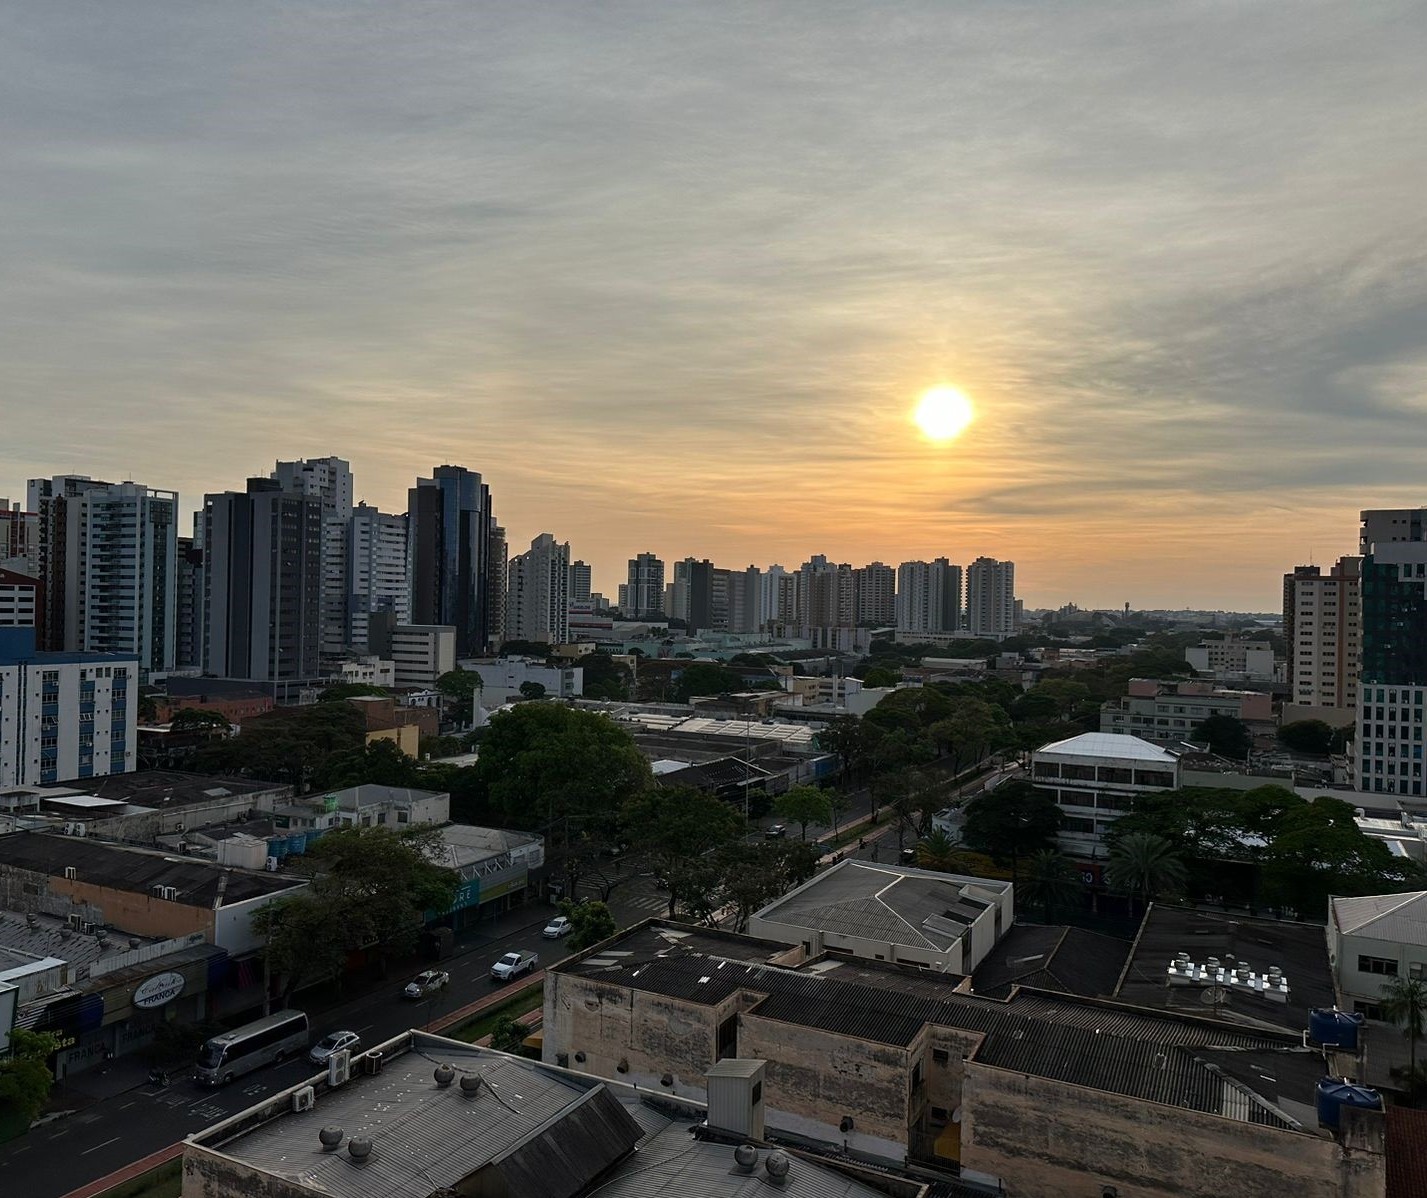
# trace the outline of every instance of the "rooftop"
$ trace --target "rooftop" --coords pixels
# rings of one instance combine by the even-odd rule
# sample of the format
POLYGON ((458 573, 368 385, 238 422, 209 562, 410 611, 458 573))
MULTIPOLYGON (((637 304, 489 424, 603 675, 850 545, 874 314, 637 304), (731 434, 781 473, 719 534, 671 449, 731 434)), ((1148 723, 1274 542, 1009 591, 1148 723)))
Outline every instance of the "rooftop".
POLYGON ((4 961, 16 963, 22 958, 57 958, 74 965, 85 965, 147 945, 160 942, 157 938, 133 936, 120 931, 110 936, 107 931, 102 939, 97 934, 84 934, 72 928, 62 919, 41 913, 17 913, 0 911, 0 969, 6 968, 4 961))
POLYGON ((1427 945, 1427 890, 1395 894, 1358 897, 1335 897, 1330 900, 1332 919, 1340 933, 1420 946, 1427 945))
POLYGON ((175 901, 190 906, 211 907, 227 905, 292 889, 296 884, 292 879, 219 867, 202 861, 142 849, 109 845, 85 838, 38 832, 18 832, 0 837, 0 866, 61 878, 66 867, 74 867, 76 881, 133 893, 150 894, 152 886, 170 886, 178 891, 175 901))
POLYGON ((1171 765, 1177 760, 1173 754, 1147 741, 1131 735, 1094 732, 1083 734, 1042 746, 1036 753, 1096 759, 1103 758, 1149 762, 1171 765))
POLYGON ((195 774, 166 770, 144 770, 84 780, 84 790, 71 786, 56 786, 40 788, 35 792, 45 798, 66 799, 78 795, 116 801, 136 806, 154 808, 210 802, 234 796, 265 794, 288 789, 286 786, 270 782, 195 774))
MULTIPOLYGON (((738 1172, 730 1145, 691 1137, 706 1115, 701 1105, 641 1094, 636 1088, 593 1078, 416 1031, 380 1046, 384 1068, 371 1076, 354 1067, 350 1081, 335 1089, 318 1082, 315 1106, 302 1113, 291 1111, 291 1090, 192 1137, 190 1150, 216 1153, 305 1190, 338 1198, 426 1198, 434 1192, 500 1193, 512 1198, 644 1198, 671 1194, 683 1198, 765 1198, 771 1188, 763 1171, 738 1172), (329 1151, 318 1137, 323 1128, 341 1128, 342 1142, 329 1151), (348 1149, 354 1137, 371 1143, 365 1163, 356 1162, 348 1149), (440 1065, 450 1065, 454 1076, 443 1085, 435 1073, 440 1065)), ((878 1191, 810 1159, 794 1157, 780 1193, 790 1198, 879 1198, 878 1191)))
POLYGON ((1155 904, 1147 912, 1116 998, 1148 1007, 1175 1008, 1218 1019, 1272 1025, 1298 1031, 1306 1028, 1309 1008, 1334 1006, 1335 989, 1323 925, 1234 916, 1201 909, 1191 910, 1155 904), (1216 988, 1210 1001, 1201 986, 1168 986, 1167 968, 1182 951, 1198 965, 1211 956, 1262 972, 1277 964, 1290 985, 1287 1004, 1261 998, 1236 987, 1216 988))
POLYGON ((847 858, 802 886, 758 912, 754 919, 816 929, 828 933, 868 939, 885 943, 944 951, 956 943, 975 920, 992 906, 995 900, 977 896, 974 891, 999 895, 1010 889, 1010 883, 890 865, 876 865, 847 858))
POLYGON ((1314 1131, 1316 1121, 1284 1112, 1278 1089, 1312 1102, 1313 1085, 1322 1072, 1321 1060, 1302 1046, 1301 1035, 1253 1028, 1104 1001, 1018 988, 1005 1002, 963 992, 956 977, 872 962, 825 958, 794 968, 751 959, 765 952, 768 941, 741 954, 730 953, 727 933, 715 938, 698 929, 651 920, 598 949, 551 967, 551 975, 572 974, 610 985, 712 1007, 738 992, 764 995, 746 1010, 746 1017, 771 1019, 897 1047, 910 1047, 929 1023, 971 1033, 978 1039, 970 1060, 1115 1093, 1292 1130, 1314 1131), (1257 1081, 1238 1079, 1225 1070, 1219 1057, 1232 1053, 1261 1053, 1257 1081))
POLYGON ((1132 942, 1079 928, 1063 926, 1041 926, 1016 923, 974 970, 971 989, 980 996, 1006 998, 1015 984, 1088 997, 1113 996, 1132 947, 1132 942))

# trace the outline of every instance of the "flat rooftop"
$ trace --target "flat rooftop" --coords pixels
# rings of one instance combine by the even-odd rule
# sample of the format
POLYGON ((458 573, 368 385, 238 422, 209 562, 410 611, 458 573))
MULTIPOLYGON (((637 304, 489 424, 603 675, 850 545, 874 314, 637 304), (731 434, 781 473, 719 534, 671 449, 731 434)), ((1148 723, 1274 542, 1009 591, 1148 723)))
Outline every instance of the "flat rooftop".
POLYGON ((232 904, 292 889, 297 884, 290 878, 221 867, 199 860, 140 849, 110 845, 85 838, 38 832, 20 832, 0 837, 0 868, 7 867, 60 878, 68 866, 74 868, 77 881, 147 896, 155 885, 171 886, 179 892, 173 901, 192 906, 209 907, 232 904))
POLYGON ((1248 1023, 1268 1024, 1297 1032, 1307 1028, 1309 1008, 1334 1006, 1336 994, 1323 925, 1233 916, 1217 912, 1152 905, 1144 920, 1116 998, 1142 1006, 1178 1010, 1205 1017, 1248 1023), (1180 952, 1188 953, 1193 963, 1202 964, 1207 957, 1217 957, 1223 964, 1247 965, 1260 974, 1277 965, 1290 985, 1287 1003, 1262 998, 1238 987, 1218 988, 1210 1003, 1202 986, 1168 986, 1167 968, 1180 952))
POLYGON ((970 1058, 980 1063, 1164 1104, 1315 1134, 1317 1122, 1310 1115, 1314 1085, 1323 1072, 1321 1059, 1303 1047, 1300 1035, 1259 1029, 1112 1002, 1019 988, 1005 1001, 966 994, 958 977, 838 958, 821 958, 794 968, 751 959, 766 952, 767 940, 730 953, 729 936, 652 920, 594 951, 550 967, 551 972, 714 1007, 739 991, 764 995, 745 1014, 899 1047, 909 1047, 929 1024, 959 1029, 979 1038, 970 1058), (1220 1058, 1254 1051, 1275 1068, 1260 1068, 1249 1081, 1228 1076, 1220 1058))
POLYGON ((84 780, 84 789, 68 786, 37 788, 36 792, 46 799, 67 800, 74 795, 114 801, 145 808, 161 808, 210 802, 236 796, 264 794, 288 789, 285 785, 269 782, 195 774, 166 770, 145 770, 84 780))
POLYGON ((427 1198, 434 1193, 501 1193, 513 1198, 639 1198, 765 1198, 773 1191, 791 1198, 884 1198, 878 1190, 802 1156, 792 1157, 785 1184, 773 1187, 762 1168, 746 1174, 735 1169, 732 1145, 694 1139, 690 1132, 706 1118, 703 1107, 435 1036, 414 1031, 378 1047, 384 1063, 380 1073, 367 1076, 355 1060, 350 1081, 335 1089, 319 1080, 313 1108, 293 1113, 290 1090, 188 1139, 188 1156, 212 1152, 304 1190, 337 1198, 427 1198), (354 1137, 371 1143, 365 1163, 357 1163, 348 1148, 354 1137), (341 1128, 341 1142, 329 1150, 318 1137, 323 1128, 341 1128), (453 1071, 445 1085, 435 1072, 443 1064, 453 1071))

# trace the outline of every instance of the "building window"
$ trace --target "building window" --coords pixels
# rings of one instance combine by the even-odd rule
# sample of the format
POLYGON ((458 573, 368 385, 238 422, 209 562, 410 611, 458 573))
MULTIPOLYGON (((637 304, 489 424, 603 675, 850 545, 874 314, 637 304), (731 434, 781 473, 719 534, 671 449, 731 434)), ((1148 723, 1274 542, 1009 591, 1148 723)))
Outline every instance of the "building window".
POLYGON ((1358 955, 1358 972, 1393 977, 1398 976, 1398 964, 1396 960, 1381 958, 1365 955, 1358 955))
POLYGON ((950 1054, 948 1050, 934 1048, 932 1054, 934 1064, 945 1066, 949 1064, 950 1054))
POLYGON ((1365 1002, 1359 1001, 1355 1001, 1353 1005, 1354 1012, 1363 1015, 1366 1019, 1377 1020, 1382 1020, 1382 1012, 1379 1004, 1365 1002))

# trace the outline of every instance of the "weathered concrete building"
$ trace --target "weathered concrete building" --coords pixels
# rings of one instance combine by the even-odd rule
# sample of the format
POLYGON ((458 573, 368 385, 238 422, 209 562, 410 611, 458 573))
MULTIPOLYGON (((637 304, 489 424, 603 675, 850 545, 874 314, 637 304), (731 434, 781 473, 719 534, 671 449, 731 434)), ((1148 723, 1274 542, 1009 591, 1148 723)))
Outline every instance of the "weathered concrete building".
POLYGON ((1377 1198, 1384 1193, 1383 1121, 1380 1112, 1346 1114, 1337 1137, 1319 1131, 1312 1101, 1326 1062, 1297 1035, 1016 988, 1005 1001, 974 996, 960 977, 853 959, 809 958, 801 947, 652 921, 549 969, 545 982, 544 1059, 675 1095, 701 1096, 710 1064, 727 1056, 767 1060, 766 1123, 781 1135, 844 1143, 850 1152, 885 1161, 923 1160, 957 1165, 963 1176, 1002 1186, 1007 1195, 1095 1194, 1112 1185, 1121 1198, 1279 1197, 1286 1189, 1301 1198, 1377 1198))

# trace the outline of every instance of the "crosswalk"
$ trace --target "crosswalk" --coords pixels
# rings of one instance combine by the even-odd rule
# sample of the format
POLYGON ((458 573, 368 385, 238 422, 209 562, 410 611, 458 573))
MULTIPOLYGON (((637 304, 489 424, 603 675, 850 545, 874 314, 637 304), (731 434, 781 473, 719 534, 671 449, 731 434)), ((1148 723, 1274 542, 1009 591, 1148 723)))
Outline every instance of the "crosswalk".
POLYGON ((668 910, 668 898, 658 895, 644 895, 642 896, 635 896, 628 899, 619 898, 615 900, 618 906, 656 913, 662 913, 668 910))

